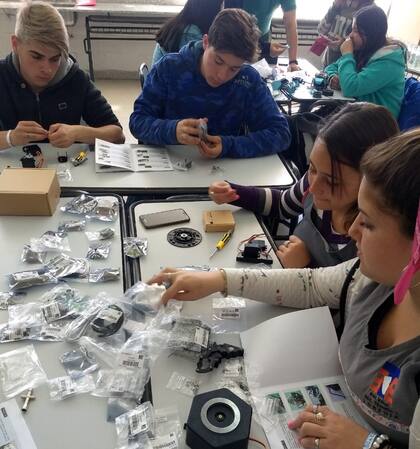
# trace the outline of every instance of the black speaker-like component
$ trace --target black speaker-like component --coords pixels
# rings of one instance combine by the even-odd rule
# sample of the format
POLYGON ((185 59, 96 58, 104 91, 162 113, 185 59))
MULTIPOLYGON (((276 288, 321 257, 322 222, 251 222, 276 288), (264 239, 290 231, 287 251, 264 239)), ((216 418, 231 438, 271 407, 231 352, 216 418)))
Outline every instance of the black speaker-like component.
POLYGON ((208 392, 195 396, 192 403, 187 423, 185 424, 186 432, 186 444, 192 449, 247 449, 252 416, 252 407, 245 402, 229 390, 224 388, 208 392))

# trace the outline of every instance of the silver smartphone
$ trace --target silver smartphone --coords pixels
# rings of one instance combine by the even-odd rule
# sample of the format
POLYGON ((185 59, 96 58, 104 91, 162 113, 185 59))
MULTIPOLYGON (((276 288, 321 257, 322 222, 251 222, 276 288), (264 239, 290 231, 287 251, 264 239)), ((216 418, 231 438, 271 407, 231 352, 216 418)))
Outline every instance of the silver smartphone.
POLYGON ((153 228, 181 223, 188 222, 190 221, 190 218, 184 209, 179 208, 175 209, 140 215, 139 219, 143 226, 148 229, 153 228))

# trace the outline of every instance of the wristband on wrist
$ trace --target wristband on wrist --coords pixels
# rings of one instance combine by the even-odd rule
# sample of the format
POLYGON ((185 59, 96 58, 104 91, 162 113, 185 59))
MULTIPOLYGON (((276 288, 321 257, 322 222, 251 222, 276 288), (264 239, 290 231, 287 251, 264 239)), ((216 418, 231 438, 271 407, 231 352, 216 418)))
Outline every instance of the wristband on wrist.
POLYGON ((290 64, 294 64, 298 65, 298 61, 296 59, 294 60, 289 60, 289 66, 290 64))
POLYGON ((382 435, 377 435, 374 441, 371 446, 372 449, 384 449, 387 447, 388 447, 389 440, 389 436, 385 434, 380 434, 382 435))
POLYGON ((221 292, 226 298, 227 294, 227 277, 226 273, 224 269, 219 269, 219 271, 222 275, 224 284, 224 287, 222 291, 221 292))
POLYGON ((374 433, 369 433, 363 445, 362 449, 370 449, 377 436, 379 436, 378 434, 374 433))
POLYGON ((6 134, 6 141, 8 145, 9 148, 13 146, 12 142, 11 141, 11 134, 12 130, 8 130, 6 134))

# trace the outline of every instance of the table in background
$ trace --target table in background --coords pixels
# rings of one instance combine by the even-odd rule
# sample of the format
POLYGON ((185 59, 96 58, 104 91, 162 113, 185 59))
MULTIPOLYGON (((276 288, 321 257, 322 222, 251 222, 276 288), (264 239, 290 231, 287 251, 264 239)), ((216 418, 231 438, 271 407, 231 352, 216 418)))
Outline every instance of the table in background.
MULTIPOLYGON (((50 401, 48 389, 45 383, 34 390, 36 401, 31 401, 28 411, 24 417, 38 449, 58 449, 91 448, 114 449, 116 440, 115 426, 106 421, 107 411, 107 398, 99 398, 84 394, 61 401, 50 401)), ((61 212, 59 207, 68 202, 72 198, 61 198, 59 206, 52 217, 30 217, 20 216, 0 217, 0 235, 1 247, 0 270, 0 291, 8 291, 6 274, 31 269, 40 265, 26 264, 20 261, 23 246, 29 242, 32 237, 39 237, 47 230, 56 230, 60 221, 74 219, 79 216, 61 212)), ((87 223, 86 230, 96 231, 108 226, 115 228, 116 234, 113 240, 109 257, 103 261, 91 261, 93 268, 114 267, 121 267, 121 277, 119 281, 95 284, 67 281, 72 287, 92 296, 104 290, 112 297, 121 296, 125 285, 129 283, 128 272, 122 251, 121 241, 125 234, 125 218, 120 209, 120 216, 116 222, 106 223, 94 220, 87 223)), ((0 352, 4 353, 33 343, 42 365, 49 379, 66 375, 58 357, 65 352, 75 348, 75 344, 60 342, 42 342, 26 340, 18 342, 0 344, 0 352)), ((68 236, 71 249, 70 255, 76 257, 85 257, 88 249, 88 240, 83 232, 69 232, 68 236)), ((26 289, 27 293, 23 302, 39 301, 40 296, 57 284, 50 284, 45 286, 26 289)), ((0 314, 2 323, 7 322, 7 312, 3 311, 0 314)), ((20 407, 22 403, 19 395, 15 397, 20 407)), ((120 205, 122 209, 122 199, 120 205)))
MULTIPOLYGON (((130 234, 148 238, 149 250, 148 255, 140 259, 140 266, 133 270, 134 279, 147 280, 164 266, 179 267, 191 265, 197 266, 208 265, 212 267, 250 267, 254 265, 236 262, 237 248, 240 242, 254 234, 263 233, 263 229, 253 213, 230 205, 219 206, 210 201, 165 201, 161 202, 146 202, 134 203, 130 208, 129 218, 130 234), (223 233, 219 232, 205 233, 203 225, 203 210, 233 210, 235 221, 235 230, 228 244, 210 260, 209 256, 223 233), (153 229, 146 229, 139 223, 139 215, 182 207, 190 217, 190 222, 153 229), (193 248, 177 248, 167 242, 167 233, 177 227, 189 227, 199 231, 202 235, 202 242, 193 248)), ((195 362, 183 357, 166 357, 161 355, 153 369, 151 378, 153 403, 156 408, 177 404, 182 424, 186 422, 191 404, 192 398, 166 388, 169 379, 174 371, 188 377, 199 376, 203 383, 199 393, 213 389, 220 378, 219 368, 208 374, 195 374, 195 362)), ((242 325, 244 330, 280 314, 293 310, 283 307, 273 306, 246 299, 247 305, 242 325)), ((212 302, 209 297, 196 301, 183 303, 182 316, 197 317, 211 324, 212 320, 212 302)), ((218 340, 238 345, 240 343, 238 334, 223 334, 218 340)), ((263 430, 253 422, 251 435, 266 442, 263 430)), ((273 268, 282 268, 272 250, 273 268)), ((186 448, 184 436, 181 441, 180 449, 186 448)))
MULTIPOLYGON (((60 178, 60 185, 64 188, 86 190, 90 192, 108 192, 129 195, 139 194, 144 195, 166 196, 178 193, 207 193, 208 186, 214 181, 226 179, 232 182, 243 185, 288 187, 297 181, 288 164, 277 154, 258 158, 240 159, 223 158, 219 159, 206 159, 201 156, 196 148, 181 146, 172 146, 168 148, 169 154, 172 162, 187 159, 192 160, 192 167, 188 171, 142 172, 135 173, 126 171, 110 173, 96 173, 95 168, 95 152, 88 152, 88 160, 79 166, 73 167, 69 159, 81 150, 87 150, 87 145, 74 145, 66 150, 58 150, 47 144, 40 144, 49 167, 62 169, 66 167, 70 168, 73 180, 69 181, 60 178), (60 165, 57 160, 57 151, 61 154, 68 153, 69 162, 60 165)), ((18 167, 22 166, 19 160, 23 153, 19 146, 11 149, 0 151, 0 171, 7 166, 18 167)))

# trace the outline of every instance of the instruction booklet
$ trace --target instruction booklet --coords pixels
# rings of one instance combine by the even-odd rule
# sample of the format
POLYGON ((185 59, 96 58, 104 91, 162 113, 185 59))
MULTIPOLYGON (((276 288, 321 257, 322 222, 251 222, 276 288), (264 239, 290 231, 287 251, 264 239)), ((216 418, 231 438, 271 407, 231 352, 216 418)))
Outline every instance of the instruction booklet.
POLYGON ((289 430, 287 423, 309 405, 326 405, 331 409, 354 420, 369 430, 370 428, 357 411, 348 391, 338 358, 338 341, 329 309, 325 306, 280 315, 240 334, 245 356, 245 363, 249 387, 253 397, 263 427, 271 448, 293 449, 302 447, 299 442, 297 432, 289 430), (260 351, 263 345, 265 351, 260 351))
POLYGON ((169 155, 166 149, 162 147, 133 144, 113 144, 96 138, 95 145, 95 152, 96 172, 103 172, 127 171, 140 172, 163 171, 171 171, 173 168, 169 155))

